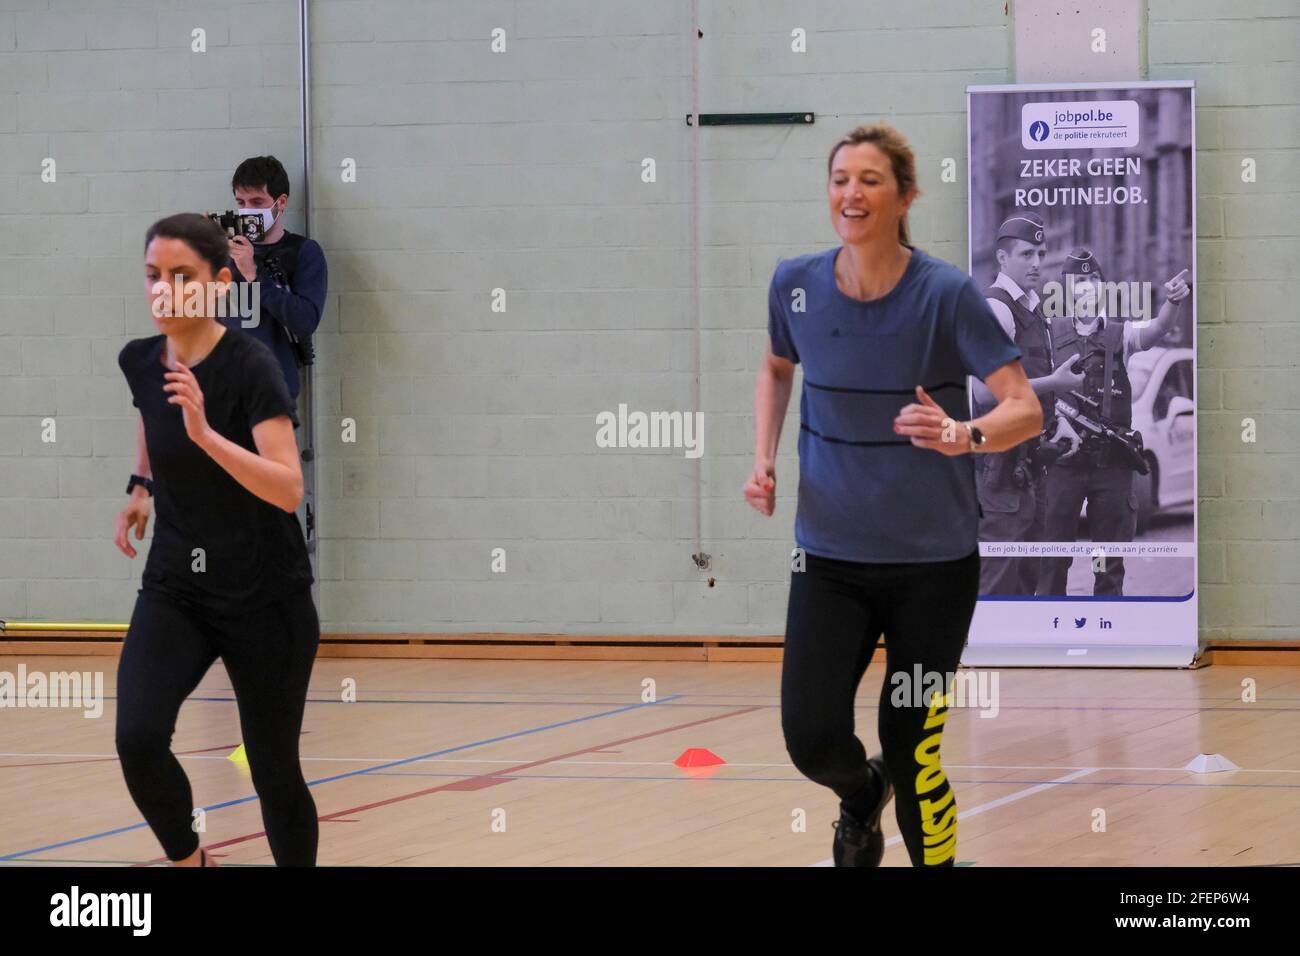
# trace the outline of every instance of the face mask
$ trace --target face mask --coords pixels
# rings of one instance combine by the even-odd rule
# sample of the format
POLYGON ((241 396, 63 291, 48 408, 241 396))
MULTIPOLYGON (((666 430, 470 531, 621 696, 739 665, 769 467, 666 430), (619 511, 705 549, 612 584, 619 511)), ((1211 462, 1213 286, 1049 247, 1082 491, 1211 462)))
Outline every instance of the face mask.
POLYGON ((275 221, 275 214, 273 208, 241 208, 237 211, 242 215, 247 215, 260 216, 262 220, 264 233, 269 233, 273 226, 275 221))

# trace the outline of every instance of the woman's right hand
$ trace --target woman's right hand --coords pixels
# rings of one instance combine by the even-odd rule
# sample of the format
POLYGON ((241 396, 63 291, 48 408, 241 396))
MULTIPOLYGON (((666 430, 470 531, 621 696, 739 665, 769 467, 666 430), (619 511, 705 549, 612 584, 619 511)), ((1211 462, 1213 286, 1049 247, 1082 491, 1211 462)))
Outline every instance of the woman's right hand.
POLYGON ((766 516, 770 516, 774 513, 775 501, 775 471, 774 466, 760 463, 755 465, 754 469, 744 485, 744 495, 749 504, 766 516))
POLYGON ((147 495, 131 500, 118 515, 116 522, 115 544, 122 553, 133 559, 138 553, 130 543, 128 535, 131 529, 135 527, 137 540, 143 540, 150 513, 150 504, 147 495))

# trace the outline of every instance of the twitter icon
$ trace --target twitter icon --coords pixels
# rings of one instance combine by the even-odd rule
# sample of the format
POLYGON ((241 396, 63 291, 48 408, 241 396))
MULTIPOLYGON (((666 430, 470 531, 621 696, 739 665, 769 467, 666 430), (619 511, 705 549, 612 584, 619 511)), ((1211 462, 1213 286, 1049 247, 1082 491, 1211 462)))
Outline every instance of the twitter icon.
POLYGON ((1087 621, 1086 617, 1082 618, 1074 618, 1074 623, 1077 630, 1084 627, 1087 621))

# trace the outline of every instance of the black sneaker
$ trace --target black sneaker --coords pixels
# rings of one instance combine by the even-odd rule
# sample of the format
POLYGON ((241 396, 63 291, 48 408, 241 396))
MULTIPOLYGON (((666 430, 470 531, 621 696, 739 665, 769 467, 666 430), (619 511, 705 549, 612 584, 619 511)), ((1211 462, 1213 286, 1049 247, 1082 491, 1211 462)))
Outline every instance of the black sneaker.
POLYGON ((869 758, 868 764, 883 787, 882 795, 875 809, 868 819, 862 820, 842 806, 840 819, 833 823, 835 834, 833 846, 833 862, 836 867, 878 867, 883 859, 884 841, 881 825, 881 817, 886 806, 893 795, 893 789, 886 766, 880 757, 869 758))

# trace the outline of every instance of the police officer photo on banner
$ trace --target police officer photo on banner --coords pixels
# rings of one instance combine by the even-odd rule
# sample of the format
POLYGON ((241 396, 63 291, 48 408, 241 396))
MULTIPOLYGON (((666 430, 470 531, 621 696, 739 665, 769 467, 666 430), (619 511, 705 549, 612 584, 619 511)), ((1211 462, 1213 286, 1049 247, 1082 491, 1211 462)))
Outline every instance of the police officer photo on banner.
MULTIPOLYGON (((1042 434, 1011 450, 977 457, 976 476, 981 513, 981 597, 1001 606, 1001 626, 1079 643, 1116 641, 1121 622, 1135 630, 1156 610, 1135 605, 1186 602, 1193 608, 1191 641, 1195 643, 1195 209, 1192 88, 1187 82, 969 88, 970 270, 994 314, 1021 350, 1024 370, 1044 411, 1042 434), (1056 599, 1070 603, 1059 610, 1015 617, 1007 606, 1018 600, 1046 610, 1056 599), (1125 601, 1126 621, 1116 621, 1097 601, 1125 601)), ((982 383, 970 381, 972 414, 984 414, 994 401, 982 383)))

